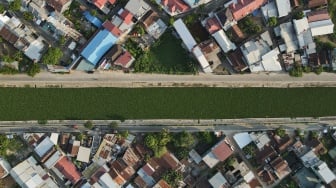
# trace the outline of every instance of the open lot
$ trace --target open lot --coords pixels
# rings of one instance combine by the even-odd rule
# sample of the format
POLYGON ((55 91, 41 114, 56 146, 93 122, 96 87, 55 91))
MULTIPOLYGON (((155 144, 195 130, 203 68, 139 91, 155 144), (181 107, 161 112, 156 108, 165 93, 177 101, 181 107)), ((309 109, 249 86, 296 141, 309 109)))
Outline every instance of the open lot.
POLYGON ((192 72, 193 70, 191 66, 190 67, 191 63, 189 63, 191 60, 188 55, 186 50, 182 48, 181 44, 182 42, 174 37, 169 30, 159 39, 159 44, 152 47, 151 50, 155 60, 155 62, 159 64, 159 67, 162 67, 163 72, 167 72, 188 73, 192 72))
POLYGON ((295 117, 310 116, 315 117, 322 116, 335 115, 336 100, 333 99, 336 94, 336 88, 300 88, 286 89, 264 88, 243 88, 239 89, 221 88, 140 88, 136 89, 118 88, 65 89, 53 88, 38 89, 32 88, 0 88, 0 120, 30 120, 73 119, 147 119, 156 118, 161 119, 172 118, 176 119, 189 118, 201 119, 212 118, 222 118, 277 117, 295 117))

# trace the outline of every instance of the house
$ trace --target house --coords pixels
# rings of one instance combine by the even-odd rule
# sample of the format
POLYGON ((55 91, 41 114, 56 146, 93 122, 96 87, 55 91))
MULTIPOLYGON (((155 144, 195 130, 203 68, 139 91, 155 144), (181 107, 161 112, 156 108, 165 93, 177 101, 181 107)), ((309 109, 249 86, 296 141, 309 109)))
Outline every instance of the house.
POLYGON ((102 21, 98 18, 97 17, 92 15, 89 11, 85 11, 83 14, 83 15, 86 19, 88 21, 93 25, 98 28, 101 28, 102 24, 102 21))
POLYGON ((232 13, 234 19, 237 21, 243 18, 257 9, 258 9, 268 1, 266 0, 239 0, 235 3, 234 1, 229 7, 232 13))
POLYGON ((189 155, 193 161, 197 164, 198 164, 202 161, 202 157, 193 149, 189 152, 189 155))
POLYGON ((309 0, 308 4, 308 8, 311 8, 309 9, 323 6, 325 6, 329 3, 328 2, 327 0, 309 0))
POLYGON ((266 31, 257 38, 249 41, 245 43, 240 47, 242 52, 244 56, 245 61, 249 67, 250 71, 253 72, 258 72, 266 70, 262 66, 261 62, 262 60, 262 56, 266 54, 271 51, 270 46, 272 46, 272 41, 268 32, 269 31, 266 31))
POLYGON ((311 30, 309 28, 308 19, 305 17, 299 20, 293 19, 293 23, 296 34, 300 48, 305 50, 305 51, 308 55, 314 53, 316 53, 316 45, 313 39, 311 30))
POLYGON ((237 21, 235 20, 234 19, 230 10, 228 9, 223 9, 219 10, 219 11, 215 13, 215 17, 217 18, 220 23, 220 24, 225 31, 226 31, 231 27, 235 25, 237 25, 237 21))
POLYGON ((79 149, 80 145, 80 141, 76 140, 75 140, 74 136, 69 142, 69 143, 67 151, 69 155, 73 157, 76 156, 77 156, 79 149))
POLYGON ((116 2, 116 0, 92 0, 92 3, 99 9, 104 13, 107 14, 110 12, 110 8, 109 10, 108 5, 114 5, 116 2))
POLYGON ((37 155, 39 158, 43 158, 46 155, 53 149, 54 145, 54 144, 50 139, 48 136, 46 137, 39 143, 37 145, 34 149, 34 151, 37 155))
POLYGON ((336 178, 335 174, 333 173, 327 165, 326 163, 321 161, 321 162, 313 167, 312 168, 313 170, 316 174, 324 183, 328 184, 335 180, 336 178))
POLYGON ((271 140, 270 139, 267 133, 265 132, 257 133, 253 132, 249 134, 253 142, 255 143, 259 150, 260 150, 269 144, 271 140))
POLYGON ((36 187, 57 188, 58 186, 48 174, 46 171, 44 171, 42 167, 38 165, 38 162, 33 158, 35 157, 30 156, 29 158, 23 161, 14 167, 10 170, 10 174, 12 177, 20 187, 34 188, 36 187))
POLYGON ((245 37, 244 33, 242 31, 237 24, 235 25, 233 25, 231 29, 232 29, 233 37, 237 40, 235 41, 240 41, 244 39, 245 37))
POLYGON ((5 160, 2 158, 0 158, 0 179, 2 179, 8 176, 11 169, 11 167, 9 163, 5 160))
POLYGON ((157 3, 162 5, 163 9, 171 16, 174 16, 185 12, 189 10, 191 8, 182 0, 157 0, 157 3))
POLYGON ((317 139, 311 139, 313 140, 309 140, 306 144, 308 148, 309 147, 316 155, 322 155, 327 152, 327 150, 324 146, 322 142, 321 142, 317 139))
POLYGON ((283 157, 278 156, 278 157, 271 161, 270 164, 274 170, 275 173, 279 179, 281 179, 290 174, 291 172, 291 170, 288 165, 287 161, 282 158, 283 157))
POLYGON ((214 146, 212 147, 210 152, 209 152, 204 156, 202 160, 211 168, 212 168, 217 164, 220 162, 224 161, 231 156, 233 152, 232 150, 225 139, 223 139, 214 146))
POLYGON ((313 151, 314 150, 309 150, 307 153, 300 157, 301 161, 303 162, 304 166, 308 168, 312 167, 316 165, 320 162, 320 160, 313 151))
POLYGON ((261 12, 264 18, 265 23, 268 23, 269 18, 274 17, 279 17, 277 6, 275 1, 271 1, 269 2, 263 6, 261 8, 261 12))
POLYGON ((53 153, 54 154, 50 156, 43 164, 47 169, 51 169, 63 156, 62 152, 58 150, 57 151, 53 153))
POLYGON ((65 10, 67 10, 72 2, 72 0, 47 0, 46 3, 51 7, 55 9, 55 11, 56 11, 62 14, 65 10))
POLYGON ((171 186, 164 180, 162 179, 154 185, 153 188, 171 188, 171 186))
POLYGON ((226 53, 231 50, 235 50, 236 49, 236 45, 232 42, 230 40, 221 28, 220 30, 212 34, 212 35, 215 39, 216 41, 224 52, 226 53))
POLYGON ((277 156, 277 153, 272 146, 266 146, 261 150, 256 153, 256 155, 257 163, 260 164, 264 164, 268 162, 277 156))
POLYGON ((70 181, 74 186, 81 178, 81 174, 77 169, 73 163, 65 156, 63 156, 55 165, 51 170, 54 171, 57 176, 62 179, 65 180, 70 181))
POLYGON ((248 132, 241 132, 243 133, 238 133, 233 136, 234 139, 240 149, 242 149, 253 141, 251 138, 251 137, 248 132))
POLYGON ((217 18, 215 17, 211 17, 213 18, 208 18, 205 22, 205 26, 209 33, 212 34, 220 30, 221 30, 221 26, 217 18))
POLYGON ((109 174, 112 178, 114 182, 120 186, 121 186, 131 179, 131 178, 135 173, 136 171, 131 166, 127 166, 122 160, 118 159, 111 163, 111 168, 109 172, 108 172, 109 174))
POLYGON ((61 133, 60 138, 60 146, 62 150, 66 150, 70 139, 70 134, 68 133, 61 133))
POLYGON ((116 188, 120 187, 119 185, 115 183, 109 174, 105 172, 101 177, 100 175, 99 181, 95 184, 93 184, 93 187, 111 187, 116 188), (98 183, 99 185, 96 184, 98 183))
POLYGON ((243 55, 241 51, 240 48, 238 48, 232 52, 229 52, 227 58, 228 61, 235 71, 239 72, 246 71, 244 70, 248 69, 248 65, 247 67, 245 63, 244 64, 243 55))
POLYGON ((96 66, 99 61, 104 54, 116 43, 117 39, 113 34, 108 31, 109 30, 103 29, 105 30, 99 30, 93 37, 82 51, 81 54, 88 62, 95 66, 96 66))
POLYGON ((280 18, 283 17, 287 16, 291 11, 291 7, 290 0, 275 0, 277 7, 278 10, 278 14, 280 18))
POLYGON ((115 37, 121 37, 119 36, 123 33, 122 32, 118 27, 113 24, 112 23, 111 21, 107 20, 101 25, 105 28, 105 29, 112 33, 115 37))
POLYGON ((287 134, 283 137, 281 137, 275 134, 273 134, 273 137, 272 137, 275 143, 276 143, 275 148, 281 153, 287 150, 288 147, 293 143, 293 139, 287 134))
POLYGON ((197 45, 196 41, 195 40, 182 20, 183 19, 178 19, 173 24, 175 29, 181 38, 182 40, 189 52, 192 52, 200 64, 202 68, 205 73, 211 73, 212 71, 212 70, 209 63, 205 57, 201 50, 197 45))
POLYGON ((276 36, 281 36, 284 42, 284 46, 279 46, 281 52, 285 52, 289 53, 298 50, 298 41, 296 37, 296 35, 292 22, 287 22, 280 24, 278 27, 274 28, 274 30, 276 34, 276 36), (279 30, 278 31, 278 32, 275 31, 279 30))
POLYGON ((58 143, 59 133, 51 133, 50 137, 51 143, 52 141, 54 145, 58 145, 58 143))
POLYGON ((143 21, 143 25, 144 25, 147 32, 149 34, 155 38, 156 39, 157 39, 164 33, 167 28, 167 26, 160 18, 158 14, 154 11, 150 10, 146 15, 143 21))
POLYGON ((175 155, 169 152, 166 152, 160 159, 162 166, 167 169, 175 170, 180 169, 182 164, 181 165, 180 161, 174 156, 175 155))
POLYGON ((125 69, 131 68, 130 67, 135 60, 135 59, 128 51, 124 51, 114 62, 114 65, 120 66, 121 67, 125 69))
POLYGON ((272 72, 282 71, 282 68, 279 59, 280 52, 278 48, 276 48, 274 49, 262 56, 262 65, 265 71, 272 72))
POLYGON ((217 172, 215 175, 208 180, 212 187, 215 188, 229 188, 230 186, 230 185, 223 175, 222 176, 221 172, 217 172))
POLYGON ((113 134, 106 134, 99 147, 95 155, 94 156, 94 161, 101 161, 99 160, 107 161, 105 162, 112 160, 110 159, 117 157, 113 155, 115 155, 119 153, 121 149, 119 145, 115 144, 116 140, 117 142, 117 137, 113 134))
POLYGON ((272 171, 262 169, 262 171, 261 169, 258 173, 259 178, 268 185, 270 185, 274 183, 276 179, 272 173, 270 172, 272 171))
POLYGON ((144 16, 151 8, 144 0, 129 0, 125 7, 126 11, 127 10, 138 20, 144 16))
POLYGON ((78 152, 77 158, 76 160, 81 162, 88 163, 89 163, 90 158, 91 148, 87 148, 87 147, 80 146, 78 152))
POLYGON ((322 187, 321 181, 314 173, 310 168, 303 167, 294 174, 296 175, 293 175, 293 180, 299 185, 301 185, 301 187, 322 187))
POLYGON ((314 11, 307 13, 307 15, 309 26, 311 30, 312 36, 316 36, 329 34, 333 33, 334 29, 334 25, 331 19, 327 9, 324 9, 320 10, 314 11))

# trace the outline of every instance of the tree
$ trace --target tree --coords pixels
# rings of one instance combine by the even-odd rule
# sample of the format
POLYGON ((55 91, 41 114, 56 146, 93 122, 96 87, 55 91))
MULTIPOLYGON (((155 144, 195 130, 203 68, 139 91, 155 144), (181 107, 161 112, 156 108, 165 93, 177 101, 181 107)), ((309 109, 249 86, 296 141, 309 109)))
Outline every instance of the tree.
POLYGON ((174 17, 170 17, 169 20, 169 25, 173 26, 173 25, 175 21, 174 17))
POLYGON ((168 170, 163 176, 162 178, 170 185, 173 187, 179 187, 179 182, 182 181, 183 177, 183 176, 180 172, 173 170, 168 170))
POLYGON ((298 19, 302 19, 304 16, 304 15, 303 11, 299 11, 294 14, 294 18, 298 20, 298 19))
POLYGON ((40 73, 40 66, 36 63, 30 63, 29 67, 28 65, 27 74, 32 77, 33 77, 37 74, 40 73))
POLYGON ((11 2, 10 2, 9 6, 9 10, 14 11, 19 11, 21 7, 21 0, 15 0, 11 2))
POLYGON ((323 72, 323 67, 322 66, 318 66, 318 67, 314 69, 315 74, 319 75, 320 74, 323 72))
POLYGON ((0 70, 0 74, 4 74, 11 75, 19 73, 20 72, 16 69, 10 66, 6 65, 5 65, 3 66, 2 66, 0 70))
POLYGON ((116 121, 114 121, 109 124, 109 128, 114 129, 118 128, 119 125, 118 124, 116 121))
POLYGON ((118 134, 123 138, 127 138, 129 134, 130 133, 126 130, 127 131, 122 131, 118 134))
POLYGON ((234 166, 233 165, 235 162, 236 161, 234 157, 230 157, 225 161, 226 165, 230 166, 234 166))
POLYGON ((62 36, 64 35, 60 36, 59 40, 59 44, 62 46, 65 44, 66 40, 64 36, 62 36))
POLYGON ((297 63, 295 63, 293 68, 289 71, 290 76, 297 77, 302 77, 303 73, 303 69, 301 65, 297 63))
POLYGON ((171 141, 171 136, 167 130, 163 129, 160 133, 150 133, 145 136, 144 141, 145 145, 152 150, 153 150, 155 158, 156 157, 161 157, 166 151, 166 147, 167 143, 171 141))
POLYGON ((256 155, 256 149, 254 145, 252 144, 250 144, 246 146, 243 148, 244 153, 253 157, 256 155))
POLYGON ((33 20, 34 17, 32 13, 27 11, 23 13, 23 16, 25 20, 29 21, 33 20))
POLYGON ((276 26, 278 22, 277 18, 275 17, 270 17, 268 21, 268 25, 272 27, 276 26))
POLYGON ((90 121, 85 122, 84 125, 86 128, 91 129, 93 128, 93 124, 92 121, 88 120, 90 121))
POLYGON ((157 147, 158 146, 158 142, 157 137, 155 134, 147 134, 144 139, 144 143, 148 148, 152 149, 157 147))
MULTIPOLYGON (((194 144, 195 140, 192 134, 185 131, 183 131, 183 132, 175 134, 173 141, 174 146, 177 147, 188 148, 192 146, 194 144)), ((187 150, 186 148, 185 150, 187 150)))
POLYGON ((63 56, 63 53, 60 48, 55 48, 51 47, 53 48, 49 48, 46 54, 45 53, 42 59, 42 62, 45 64, 49 64, 54 65, 58 63, 59 63, 60 58, 63 56))
POLYGON ((92 11, 91 9, 91 15, 96 16, 97 14, 97 10, 93 9, 92 11))
POLYGON ((212 134, 209 132, 199 132, 198 137, 199 141, 202 142, 207 143, 205 144, 210 144, 214 141, 213 137, 214 138, 212 134))
POLYGON ((281 127, 280 127, 275 130, 276 134, 277 135, 281 137, 284 137, 286 134, 286 130, 281 127))
POLYGON ((5 6, 4 8, 3 4, 0 4, 0 13, 3 13, 5 10, 5 6))

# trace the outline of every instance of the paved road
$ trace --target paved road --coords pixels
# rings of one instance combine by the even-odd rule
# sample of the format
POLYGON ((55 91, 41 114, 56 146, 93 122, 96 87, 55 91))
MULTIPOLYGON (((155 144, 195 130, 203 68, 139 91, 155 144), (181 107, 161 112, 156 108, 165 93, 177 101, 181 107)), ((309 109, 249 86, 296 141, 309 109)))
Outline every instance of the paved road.
POLYGON ((330 73, 322 73, 320 76, 313 73, 309 74, 305 74, 302 78, 294 78, 285 73, 278 73, 268 74, 264 73, 256 74, 234 75, 208 75, 204 74, 194 75, 171 75, 149 74, 126 74, 119 72, 97 72, 93 74, 88 74, 81 72, 74 71, 70 74, 54 74, 47 72, 42 72, 33 78, 30 77, 24 74, 16 75, 0 75, 0 86, 25 87, 23 86, 40 87, 44 87, 54 85, 65 87, 148 87, 182 87, 191 86, 198 87, 202 86, 217 87, 281 87, 285 88, 292 87, 304 87, 321 86, 323 87, 330 86, 336 87, 336 74, 330 73))

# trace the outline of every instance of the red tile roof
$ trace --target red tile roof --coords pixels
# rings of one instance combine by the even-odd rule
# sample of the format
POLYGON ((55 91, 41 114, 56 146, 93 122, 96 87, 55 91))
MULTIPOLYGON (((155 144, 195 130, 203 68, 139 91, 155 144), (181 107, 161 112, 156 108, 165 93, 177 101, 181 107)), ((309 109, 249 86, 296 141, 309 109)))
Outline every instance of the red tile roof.
POLYGON ((132 21, 133 16, 132 13, 131 13, 127 10, 126 9, 124 10, 123 11, 120 15, 120 16, 124 21, 126 24, 130 24, 132 21))
POLYGON ((232 3, 230 6, 231 11, 235 20, 237 21, 241 19, 247 15, 251 13, 255 10, 259 8, 269 0, 238 0, 238 4, 232 3))
POLYGON ((323 5, 327 5, 328 1, 326 0, 310 0, 308 4, 308 7, 311 8, 318 7, 323 5))
POLYGON ((170 152, 166 152, 161 158, 161 160, 163 163, 165 168, 172 169, 174 170, 178 168, 179 166, 179 162, 177 158, 171 153, 170 152))
POLYGON ((107 1, 108 0, 92 0, 92 2, 97 8, 102 9, 105 5, 107 1))
POLYGON ((63 11, 63 6, 67 4, 70 0, 47 0, 48 5, 54 8, 56 11, 61 12, 63 11))
POLYGON ((230 147, 226 144, 225 140, 220 141, 212 150, 212 153, 215 155, 218 160, 223 161, 227 159, 233 152, 230 147))
POLYGON ((116 3, 116 0, 108 0, 111 5, 112 3, 112 5, 116 3))
POLYGON ((108 20, 103 23, 103 27, 107 30, 111 32, 114 36, 119 37, 122 33, 122 31, 117 27, 109 21, 108 20))
POLYGON ((56 168, 69 180, 74 184, 75 184, 80 180, 81 176, 80 172, 78 172, 74 164, 70 161, 69 161, 67 157, 63 156, 63 158, 62 158, 56 163, 55 168, 56 168))
POLYGON ((125 51, 124 54, 120 55, 116 60, 114 63, 116 65, 118 65, 124 68, 129 68, 131 64, 129 63, 131 62, 133 58, 131 54, 127 51, 125 51))
POLYGON ((312 22, 324 20, 330 19, 330 16, 327 9, 323 9, 323 10, 314 11, 307 13, 308 22, 312 22))
POLYGON ((165 180, 161 179, 155 186, 156 188, 160 187, 158 188, 171 188, 171 187, 165 180))
POLYGON ((181 0, 162 0, 161 2, 164 6, 168 7, 169 11, 173 13, 177 11, 177 10, 181 12, 184 12, 188 10, 189 8, 190 7, 181 0))
POLYGON ((212 34, 221 29, 220 23, 219 22, 216 17, 215 17, 208 19, 206 23, 206 27, 209 33, 212 34))

